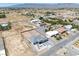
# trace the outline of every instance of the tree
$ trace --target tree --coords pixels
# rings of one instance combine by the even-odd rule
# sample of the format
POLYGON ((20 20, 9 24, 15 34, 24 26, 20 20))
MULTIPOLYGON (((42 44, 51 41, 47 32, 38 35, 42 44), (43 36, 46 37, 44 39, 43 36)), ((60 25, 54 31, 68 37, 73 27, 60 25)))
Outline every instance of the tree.
POLYGON ((0 18, 5 18, 7 16, 4 14, 0 14, 0 18))
POLYGON ((79 25, 72 24, 72 28, 74 28, 79 29, 79 25))
POLYGON ((51 14, 51 12, 47 11, 46 14, 47 15, 51 14))
POLYGON ((79 18, 76 19, 79 20, 79 18))
POLYGON ((55 12, 53 12, 47 11, 46 14, 47 15, 51 14, 54 15, 55 15, 55 12))
POLYGON ((11 29, 11 22, 8 22, 8 29, 11 29))
POLYGON ((43 20, 43 17, 39 17, 40 20, 43 20))
POLYGON ((69 18, 69 22, 72 22, 71 18, 70 20, 69 18))
POLYGON ((2 26, 0 24, 0 30, 2 30, 2 26))
POLYGON ((0 25, 0 30, 4 30, 2 31, 7 30, 11 29, 11 23, 9 21, 7 26, 4 26, 0 25))
POLYGON ((49 30, 45 29, 45 33, 46 32, 49 30))

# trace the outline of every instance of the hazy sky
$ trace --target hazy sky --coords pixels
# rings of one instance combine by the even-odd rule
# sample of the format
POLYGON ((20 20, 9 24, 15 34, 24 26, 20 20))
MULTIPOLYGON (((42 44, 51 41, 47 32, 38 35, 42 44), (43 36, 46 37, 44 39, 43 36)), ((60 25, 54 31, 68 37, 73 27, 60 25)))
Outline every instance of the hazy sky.
POLYGON ((16 5, 18 3, 0 3, 0 7, 5 7, 13 5, 16 5))
POLYGON ((0 3, 79 3, 79 0, 0 0, 0 3))

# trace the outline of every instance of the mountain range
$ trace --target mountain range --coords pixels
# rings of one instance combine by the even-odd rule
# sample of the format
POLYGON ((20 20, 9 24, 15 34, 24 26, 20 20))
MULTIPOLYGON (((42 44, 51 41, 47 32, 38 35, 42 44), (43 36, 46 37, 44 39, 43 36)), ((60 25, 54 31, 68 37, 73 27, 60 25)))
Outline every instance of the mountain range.
POLYGON ((21 4, 17 3, 16 5, 9 6, 6 8, 79 8, 79 4, 77 3, 19 3, 21 4))

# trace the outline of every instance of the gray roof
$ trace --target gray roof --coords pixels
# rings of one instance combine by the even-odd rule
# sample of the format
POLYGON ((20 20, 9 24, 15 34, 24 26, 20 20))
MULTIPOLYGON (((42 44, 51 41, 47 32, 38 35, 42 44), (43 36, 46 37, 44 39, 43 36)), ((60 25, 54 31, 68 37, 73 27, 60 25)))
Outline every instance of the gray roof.
POLYGON ((36 36, 32 36, 30 39, 30 40, 32 43, 39 42, 42 40, 48 39, 44 36, 38 35, 36 36))

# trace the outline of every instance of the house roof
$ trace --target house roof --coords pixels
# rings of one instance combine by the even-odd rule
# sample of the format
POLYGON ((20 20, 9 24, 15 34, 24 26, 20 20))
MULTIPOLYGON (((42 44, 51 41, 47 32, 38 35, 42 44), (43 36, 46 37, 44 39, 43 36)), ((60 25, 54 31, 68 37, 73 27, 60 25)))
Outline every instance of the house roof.
POLYGON ((46 37, 39 35, 35 36, 32 36, 30 39, 31 42, 34 43, 39 42, 46 39, 46 37))
POLYGON ((40 21, 39 19, 33 19, 35 20, 31 20, 31 22, 40 21))
POLYGON ((54 30, 55 31, 50 31, 46 32, 46 34, 48 37, 52 37, 50 36, 58 34, 58 31, 54 30))
POLYGON ((38 52, 42 51, 42 53, 44 49, 44 51, 48 49, 52 46, 50 42, 49 44, 49 41, 47 37, 40 35, 35 35, 31 37, 30 40, 33 45, 32 49, 33 47, 37 53, 38 52))
POLYGON ((71 29, 72 27, 72 25, 68 25, 64 26, 66 29, 71 29))
POLYGON ((67 30, 63 27, 61 27, 56 30, 60 33, 62 33, 67 30))

